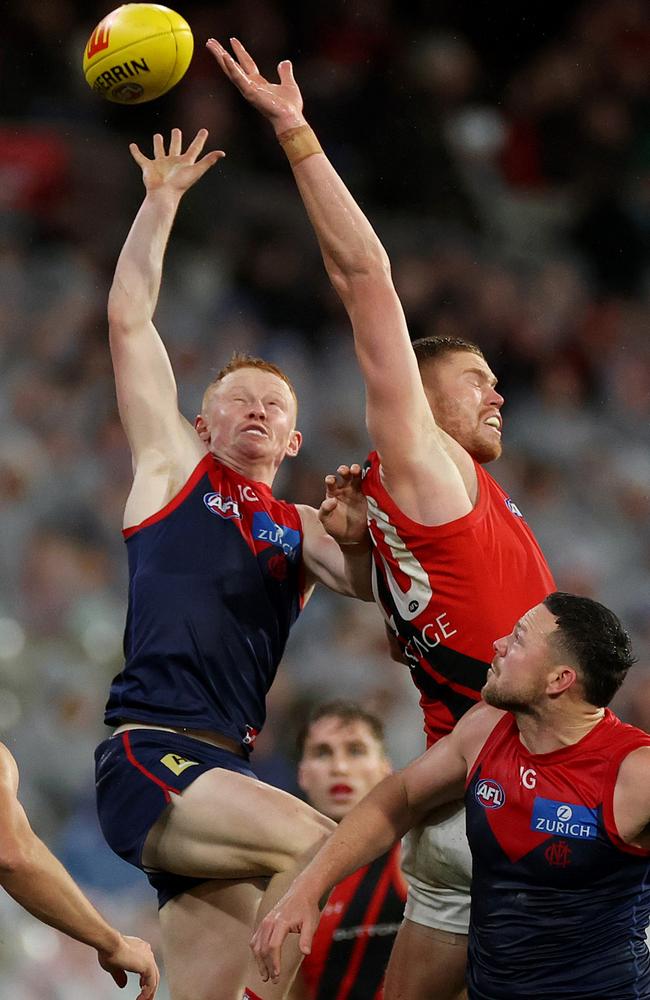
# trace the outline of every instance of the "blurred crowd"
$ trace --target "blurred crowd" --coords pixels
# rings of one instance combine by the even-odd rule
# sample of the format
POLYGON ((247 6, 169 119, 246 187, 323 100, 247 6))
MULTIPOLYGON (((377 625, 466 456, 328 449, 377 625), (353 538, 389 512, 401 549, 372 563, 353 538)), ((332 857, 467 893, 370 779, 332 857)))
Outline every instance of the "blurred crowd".
MULTIPOLYGON (((188 140, 200 126, 210 129, 209 148, 223 148, 228 156, 185 199, 171 240, 156 321, 177 373, 182 412, 194 418, 204 386, 235 349, 247 350, 283 365, 297 386, 304 451, 281 473, 278 494, 318 506, 325 472, 365 457, 364 403, 347 318, 330 288, 285 161, 268 126, 246 106, 202 48, 206 37, 241 37, 268 75, 281 58, 292 57, 310 119, 330 156, 371 218, 387 248, 413 337, 433 333, 465 336, 482 346, 505 394, 504 456, 494 470, 536 532, 561 587, 599 598, 619 612, 633 634, 639 661, 614 707, 626 720, 650 729, 650 11, 643 0, 594 0, 514 13, 507 5, 350 0, 310 5, 278 0, 172 4, 194 28, 196 53, 188 75, 170 95, 141 107, 113 107, 90 92, 81 73, 81 54, 90 31, 109 8, 97 2, 8 0, 0 43, 0 736, 19 760, 22 798, 35 828, 119 927, 156 941, 155 901, 142 875, 113 858, 101 839, 94 813, 92 750, 103 736, 102 709, 110 678, 119 670, 127 580, 120 521, 132 469, 116 410, 104 312, 112 269, 142 194, 140 172, 127 153, 131 139, 150 151, 152 133, 179 125, 188 140)), ((385 717, 392 759, 401 766, 422 750, 421 719, 408 671, 389 660, 377 609, 319 592, 297 626, 269 702, 269 721, 254 755, 259 776, 295 791, 292 735, 309 702, 349 694, 385 717)), ((17 1000, 56 1000, 115 996, 115 988, 86 951, 27 918, 4 895, 0 900, 0 974, 3 993, 17 1000)))

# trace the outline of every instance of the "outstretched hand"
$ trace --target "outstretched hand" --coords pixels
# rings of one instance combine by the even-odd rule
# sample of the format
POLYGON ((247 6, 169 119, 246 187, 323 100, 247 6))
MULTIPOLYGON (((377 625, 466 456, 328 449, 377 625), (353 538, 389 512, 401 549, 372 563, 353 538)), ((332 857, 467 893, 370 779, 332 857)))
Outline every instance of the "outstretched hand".
POLYGON ((226 155, 223 151, 213 151, 198 159, 204 147, 208 134, 206 129, 201 128, 184 153, 182 151, 182 134, 180 129, 174 128, 171 133, 168 153, 165 152, 163 136, 158 133, 153 136, 154 158, 150 159, 143 154, 136 143, 131 143, 129 147, 132 156, 143 172, 143 181, 148 192, 165 187, 182 194, 201 178, 217 161, 226 155))
POLYGON ((362 470, 358 464, 338 466, 336 475, 331 474, 325 477, 326 496, 320 506, 318 516, 326 531, 341 545, 369 542, 367 523, 367 504, 361 488, 362 470))
POLYGON ((277 133, 306 123, 302 113, 303 103, 302 96, 293 75, 292 63, 286 59, 278 64, 279 83, 271 83, 262 76, 254 60, 242 44, 235 37, 230 40, 236 59, 215 39, 209 39, 206 45, 227 77, 237 88, 248 102, 272 122, 277 133))
POLYGON ((139 983, 141 990, 136 1000, 153 1000, 159 984, 160 976, 150 945, 139 938, 123 935, 117 948, 112 952, 98 952, 98 959, 100 966, 112 976, 116 984, 122 988, 127 985, 127 972, 139 973, 139 983))
POLYGON ((304 956, 310 954, 313 937, 320 918, 318 904, 310 901, 305 894, 300 892, 295 883, 260 923, 251 940, 250 945, 255 957, 262 980, 266 983, 269 979, 274 983, 278 983, 281 971, 281 951, 285 940, 290 933, 299 933, 299 949, 304 956))

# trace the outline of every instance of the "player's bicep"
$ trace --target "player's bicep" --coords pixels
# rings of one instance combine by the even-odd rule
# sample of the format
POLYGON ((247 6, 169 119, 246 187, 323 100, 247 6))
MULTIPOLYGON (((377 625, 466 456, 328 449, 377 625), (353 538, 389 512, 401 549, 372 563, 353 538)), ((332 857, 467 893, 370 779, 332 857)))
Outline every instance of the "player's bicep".
POLYGON ((432 747, 408 766, 402 773, 403 782, 410 810, 416 822, 440 805, 462 798, 467 772, 467 764, 459 742, 451 733, 441 739, 432 747))
POLYGON ((4 745, 0 744, 0 815, 3 819, 0 823, 0 870, 7 871, 13 869, 20 858, 27 841, 33 835, 24 810, 17 799, 18 771, 13 757, 4 745))
POLYGON ((109 339, 115 377, 117 400, 120 417, 134 457, 146 450, 164 444, 182 420, 178 410, 177 388, 169 357, 153 323, 147 321, 135 329, 112 324, 109 339))
POLYGON ((366 409, 368 428, 375 447, 388 452, 396 451, 404 435, 411 436, 424 425, 435 426, 422 384, 416 358, 412 347, 402 306, 391 281, 370 276, 356 279, 354 296, 349 308, 355 339, 355 347, 366 389, 366 409))

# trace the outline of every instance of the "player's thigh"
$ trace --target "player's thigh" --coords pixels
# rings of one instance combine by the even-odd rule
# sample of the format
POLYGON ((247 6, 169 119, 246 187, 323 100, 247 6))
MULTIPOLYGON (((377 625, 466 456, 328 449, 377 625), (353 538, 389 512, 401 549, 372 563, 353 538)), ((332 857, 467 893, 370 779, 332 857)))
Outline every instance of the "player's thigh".
POLYGON ((246 881, 219 880, 207 882, 169 901, 160 910, 164 966, 172 1000, 241 1000, 245 985, 245 971, 250 959, 249 943, 256 914, 266 883, 262 879, 246 881))
POLYGON ((202 774, 179 795, 173 795, 169 805, 146 836, 142 862, 147 867, 198 877, 231 878, 267 877, 290 867, 313 850, 334 827, 334 823, 296 797, 245 775, 216 767, 202 774))
POLYGON ((418 924, 405 918, 398 932, 388 965, 385 982, 385 1000, 462 1000, 465 996, 465 974, 467 954, 467 937, 418 924))

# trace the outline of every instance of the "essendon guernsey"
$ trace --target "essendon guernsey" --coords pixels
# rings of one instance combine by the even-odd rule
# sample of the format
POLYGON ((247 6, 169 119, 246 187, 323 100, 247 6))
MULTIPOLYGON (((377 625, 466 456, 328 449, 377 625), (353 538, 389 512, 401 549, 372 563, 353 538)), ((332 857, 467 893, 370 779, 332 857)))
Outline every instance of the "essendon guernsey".
POLYGON ((403 917, 406 889, 400 870, 400 845, 396 844, 391 851, 355 872, 336 886, 330 895, 314 936, 311 953, 302 962, 300 974, 311 1000, 380 1000, 383 996, 383 979, 395 938, 403 917))
POLYGON ((362 483, 367 500, 369 526, 373 541, 375 597, 399 641, 415 683, 420 692, 428 746, 451 730, 460 717, 478 700, 493 653, 493 641, 509 633, 518 618, 555 589, 554 581, 540 548, 517 506, 480 464, 475 463, 479 492, 474 509, 463 517, 442 526, 424 526, 413 521, 401 512, 381 483, 379 456, 372 452, 362 483))

